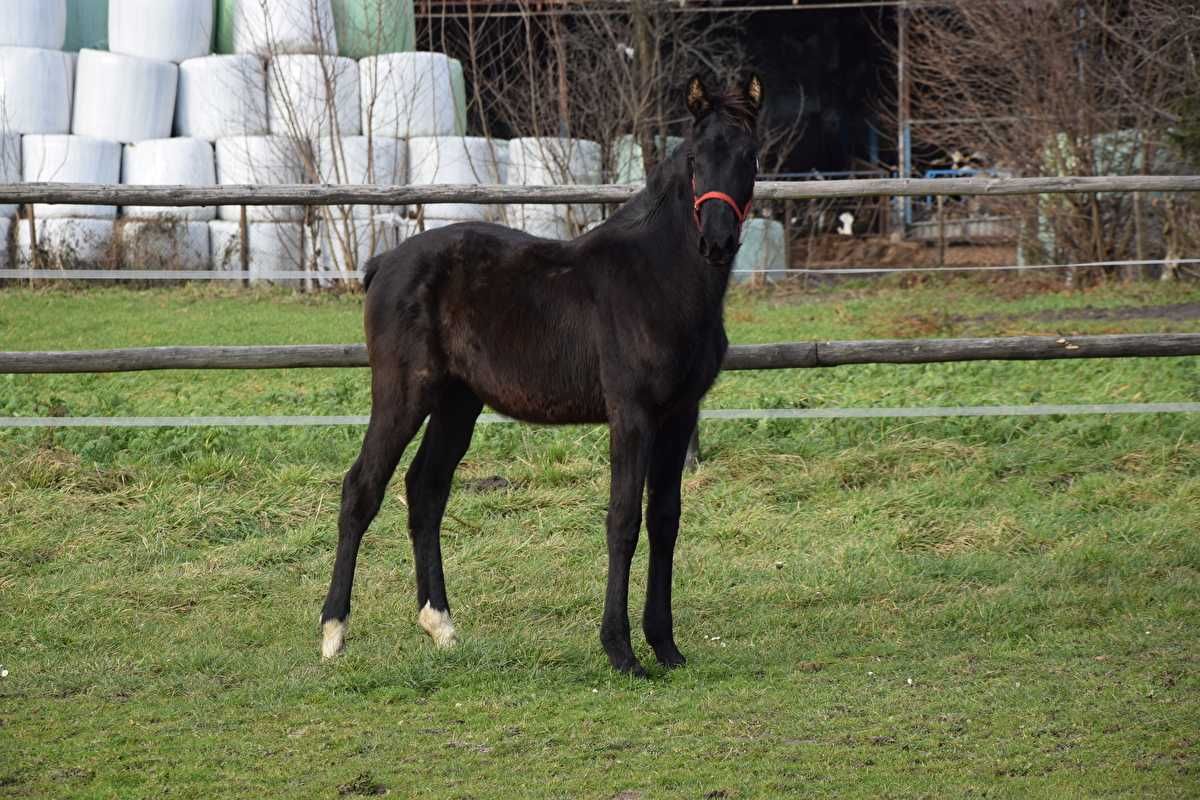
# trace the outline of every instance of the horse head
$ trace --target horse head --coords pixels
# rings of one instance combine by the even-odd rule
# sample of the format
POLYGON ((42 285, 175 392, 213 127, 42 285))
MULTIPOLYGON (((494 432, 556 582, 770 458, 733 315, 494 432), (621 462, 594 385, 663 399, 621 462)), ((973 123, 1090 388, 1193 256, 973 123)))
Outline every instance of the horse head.
POLYGON ((693 118, 688 157, 692 185, 694 218, 699 234, 698 244, 701 255, 711 263, 722 265, 730 263, 738 250, 741 228, 750 213, 758 160, 757 121, 764 97, 762 81, 755 73, 738 90, 716 94, 710 93, 699 76, 693 76, 687 84, 686 101, 693 118))

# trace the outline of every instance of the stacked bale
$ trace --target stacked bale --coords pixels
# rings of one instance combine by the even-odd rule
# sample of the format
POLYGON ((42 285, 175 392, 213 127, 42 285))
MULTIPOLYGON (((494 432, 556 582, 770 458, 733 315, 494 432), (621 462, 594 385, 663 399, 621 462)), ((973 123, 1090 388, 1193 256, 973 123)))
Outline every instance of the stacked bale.
MULTIPOLYGON (((70 129, 73 71, 70 57, 61 51, 66 36, 66 0, 0 0, 0 150, 0 182, 22 181, 24 170, 22 136, 27 133, 38 136, 66 134, 70 129)), ((0 264, 8 266, 14 235, 13 217, 19 208, 14 204, 2 204, 0 208, 0 264)), ((24 232, 26 242, 23 248, 18 245, 18 260, 31 263, 33 245, 26 226, 24 232)))
MULTIPOLYGON (((8 133, 0 132, 0 183, 19 183, 22 179, 21 146, 21 136, 16 133, 8 133)), ((17 214, 18 208, 17 204, 0 204, 0 220, 8 220, 17 214)), ((0 239, 1 243, 7 239, 0 239)))
POLYGON ((178 74, 178 66, 168 61, 153 60, 117 53, 85 49, 80 51, 75 84, 75 96, 71 130, 74 134, 126 143, 170 137, 175 105, 178 74))
POLYGON ((467 116, 466 112, 467 100, 464 70, 462 63, 457 59, 451 58, 450 62, 451 90, 454 103, 455 121, 455 133, 460 136, 466 134, 467 128, 467 116))
MULTIPOLYGON (((317 235, 319 252, 316 262, 319 270, 344 272, 362 268, 371 257, 394 247, 399 243, 403 207, 364 205, 323 207, 317 235)), ((404 184, 407 174, 407 149, 403 140, 389 137, 352 136, 339 138, 324 138, 319 141, 317 161, 319 181, 329 184, 376 185, 384 186, 404 184)))
POLYGON ((214 9, 211 0, 110 0, 108 22, 108 47, 113 52, 153 60, 178 63, 189 58, 210 54, 214 25, 214 9))
MULTIPOLYGON (((221 185, 263 184, 269 185, 302 183, 304 176, 303 167, 294 156, 293 143, 284 137, 272 136, 241 136, 220 139, 216 145, 217 182, 221 185)), ((300 206, 271 206, 258 205, 246 207, 247 218, 256 221, 293 221, 302 219, 303 212, 300 206)), ((237 221, 241 216, 241 207, 236 205, 221 205, 217 216, 224 220, 237 221)))
MULTIPOLYGON (((214 21, 211 0, 109 0, 107 18, 107 42, 110 53, 87 47, 79 51, 72 131, 123 143, 121 182, 127 184, 213 185, 215 179, 212 149, 205 141, 169 139, 173 131, 179 76, 178 62, 209 52, 214 21)), ((123 218, 114 235, 114 245, 126 266, 157 269, 207 269, 209 256, 207 224, 201 220, 214 215, 214 209, 129 207, 122 210, 123 218)))
MULTIPOLYGON (((760 218, 747 219, 741 233, 741 243, 734 264, 734 270, 739 271, 769 269, 785 269, 787 265, 787 252, 784 228, 781 222, 760 218)), ((739 279, 745 280, 749 275, 740 275, 739 279)))
MULTIPOLYGON (((408 154, 406 143, 401 139, 390 137, 347 136, 339 138, 333 137, 319 139, 317 149, 317 177, 321 183, 336 185, 365 185, 394 186, 408 182, 408 154)), ((348 207, 348 215, 357 218, 367 218, 389 213, 403 213, 403 207, 389 206, 358 205, 348 207)))
POLYGON ((112 219, 60 218, 39 219, 36 224, 36 255, 30 224, 19 224, 16 243, 17 263, 23 267, 34 266, 59 270, 102 267, 114 262, 113 223, 112 219))
POLYGON ((328 136, 355 136, 361 132, 360 94, 358 66, 352 59, 326 55, 296 54, 273 56, 268 67, 268 120, 270 133, 304 141, 311 141, 328 136))
MULTIPOLYGON (((213 146, 203 139, 181 137, 147 141, 126 145, 123 150, 122 183, 136 185, 164 185, 211 186, 217 184, 213 146)), ((148 219, 187 219, 205 221, 216 218, 216 209, 212 206, 127 206, 121 210, 124 217, 148 219)))
POLYGON ((211 268, 210 232, 208 222, 171 218, 163 218, 154 220, 132 219, 120 220, 116 242, 122 265, 132 269, 172 270, 207 270, 211 268))
POLYGON ((201 138, 213 141, 227 137, 264 135, 268 133, 266 74, 262 61, 255 55, 240 54, 236 55, 216 55, 181 61, 175 118, 175 135, 201 138))
MULTIPOLYGON (((162 0, 0 0, 0 102, 4 109, 3 131, 35 138, 26 144, 0 135, 0 180, 31 180, 198 185, 319 181, 337 183, 597 183, 600 178, 599 148, 594 142, 566 139, 519 139, 513 145, 465 136, 467 96, 463 64, 440 53, 413 53, 413 0, 214 0, 162 0), (219 56, 209 55, 215 31, 219 56), (406 162, 415 154, 412 176, 406 162)), ((293 269, 310 258, 320 267, 349 269, 410 232, 403 208, 361 206, 318 210, 321 223, 306 243, 300 227, 306 215, 297 207, 249 207, 248 244, 275 270, 287 256, 293 269)), ((129 207, 122 212, 120 238, 131 262, 191 266, 203 261, 204 235, 221 236, 222 248, 209 248, 212 263, 221 264, 242 209, 228 206, 218 209, 129 207)), ((558 237, 572 236, 599 218, 599 207, 585 205, 491 207, 441 203, 419 210, 424 227, 499 217, 533 232, 558 237)), ((89 241, 74 242, 72 261, 101 250, 94 242, 112 237, 113 206, 39 205, 32 210, 46 221, 45 243, 71 242, 71 224, 50 222, 55 219, 85 220, 89 241)), ((0 221, 16 212, 12 204, 0 206, 0 221)))
MULTIPOLYGON (((506 181, 509 185, 599 184, 601 176, 601 146, 591 140, 540 137, 511 139, 509 143, 509 159, 506 181)), ((572 238, 601 219, 601 208, 593 204, 556 204, 552 205, 509 205, 506 209, 509 224, 535 235, 547 238, 564 239, 572 238)))
POLYGON ((216 45, 218 54, 251 53, 264 57, 287 53, 296 54, 338 53, 337 40, 332 3, 327 0, 218 0, 216 45))
MULTIPOLYGON (((363 269, 369 259, 396 247, 412 231, 412 223, 395 214, 380 214, 370 218, 356 218, 344 216, 323 220, 319 228, 317 246, 320 252, 315 260, 318 271, 328 273, 345 273, 363 269)), ((322 286, 332 285, 332 281, 320 280, 322 286)))
MULTIPOLYGON (((120 176, 121 146, 116 142, 83 136, 33 134, 22 139, 22 177, 25 182, 51 182, 116 184, 120 176)), ((91 265, 106 260, 111 249, 115 206, 59 204, 35 204, 33 210, 36 220, 37 246, 45 257, 37 260, 63 268, 91 265)), ((34 263, 33 244, 28 225, 22 225, 18 237, 18 258, 23 263, 34 263)))
POLYGON ((67 23, 67 9, 66 0, 0 0, 0 20, 4 21, 0 28, 0 47, 23 47, 53 50, 61 50, 64 45, 67 23))
POLYGON ((416 38, 413 0, 333 0, 332 7, 339 54, 356 60, 386 52, 403 52, 413 50, 416 38))
MULTIPOLYGON (((208 222, 216 217, 216 208, 211 206, 181 207, 127 206, 122 209, 123 220, 117 237, 125 264, 142 268, 200 270, 209 268, 210 254, 208 222)), ((147 141, 124 146, 121 182, 128 184, 210 186, 216 183, 214 152, 211 143, 197 138, 174 138, 147 141)))
MULTIPOLYGON (((633 135, 627 134, 618 137, 612 144, 610 152, 610 160, 614 183, 640 183, 646 180, 643 148, 633 135)), ((667 137, 655 137, 663 158, 670 156, 684 141, 683 137, 669 136, 667 137)))
MULTIPOLYGON (((267 282, 281 282, 259 276, 269 272, 292 271, 305 262, 303 225, 296 223, 254 222, 247 225, 248 268, 251 273, 250 283, 257 284, 267 282)), ((212 254, 211 269, 219 271, 240 271, 242 267, 241 255, 242 247, 241 229, 238 223, 222 220, 209 222, 212 254)))
MULTIPOLYGON (((26 265, 35 264, 65 269, 99 264, 110 260, 113 240, 113 219, 116 215, 116 206, 35 204, 32 210, 36 219, 37 253, 31 232, 32 222, 20 226, 17 241, 18 262, 26 265)), ((24 136, 22 143, 22 175, 25 182, 118 183, 120 174, 121 147, 116 142, 72 135, 36 135, 24 136)))
POLYGON ((5 132, 23 134, 65 134, 70 132, 74 74, 72 58, 62 51, 21 46, 0 46, 0 102, 3 106, 2 128, 5 132))
MULTIPOLYGON (((256 184, 275 185, 301 183, 305 176, 303 164, 296 158, 295 143, 285 137, 269 136, 238 136, 219 139, 216 144, 217 182, 223 185, 256 184)), ((303 208, 298 206, 246 206, 247 236, 252 271, 266 271, 298 268, 303 262, 303 208)), ((240 254, 240 233, 241 205, 223 205, 218 208, 218 219, 209 223, 212 249, 212 269, 229 269, 231 253, 240 254), (230 252, 231 242, 239 248, 230 252)))
POLYGON ((456 131, 456 117, 450 59, 442 53, 410 52, 383 54, 362 59, 359 64, 362 99, 362 130, 367 134, 405 138, 420 136, 453 136, 456 131))
MULTIPOLYGON (((17 183, 21 181, 21 138, 19 134, 11 133, 0 133, 0 183, 17 183)), ((0 268, 7 268, 10 262, 10 250, 13 219, 19 207, 15 204, 0 204, 0 268)))
MULTIPOLYGON (((366 157, 370 149, 357 141, 361 120, 358 64, 352 59, 339 57, 333 3, 327 0, 257 0, 253 2, 222 0, 218 3, 217 49, 231 58, 267 58, 264 88, 266 115, 265 130, 260 130, 256 110, 245 131, 218 132, 217 139, 218 180, 222 183, 299 183, 308 181, 371 182, 378 164, 385 183, 403 181, 402 163, 395 164, 396 143, 380 142, 377 163, 366 157), (338 156, 322 159, 323 149, 338 156)), ((268 269, 251 263, 252 270, 301 268, 314 248, 300 228, 306 215, 301 207, 247 207, 247 243, 252 255, 268 260, 268 269)), ((240 243, 240 232, 231 231, 224 222, 239 219, 240 207, 221 207, 219 220, 211 224, 214 269, 227 268, 231 254, 224 249, 240 243)), ((355 212, 334 208, 315 211, 326 222, 353 217, 355 212)), ((311 233, 320 235, 315 223, 311 233)))
MULTIPOLYGON (((497 150, 493 141, 478 137, 449 136, 445 137, 414 137, 408 141, 409 182, 414 184, 500 184, 500 170, 497 150)), ((491 220, 496 218, 495 207, 468 203, 424 204, 419 214, 428 228, 460 221, 491 220)))

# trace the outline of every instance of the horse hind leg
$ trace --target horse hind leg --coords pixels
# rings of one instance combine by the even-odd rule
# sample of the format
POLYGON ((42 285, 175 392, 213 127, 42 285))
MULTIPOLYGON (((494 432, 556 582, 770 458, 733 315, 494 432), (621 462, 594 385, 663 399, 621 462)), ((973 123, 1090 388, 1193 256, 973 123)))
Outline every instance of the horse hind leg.
POLYGON ((321 615, 322 631, 322 657, 331 658, 342 650, 347 632, 351 594, 358 550, 364 533, 378 511, 390 480, 405 449, 428 413, 430 390, 428 371, 397 366, 389 368, 375 367, 372 373, 372 412, 360 454, 344 478, 338 526, 338 539, 331 582, 321 615))
POLYGON ((439 648, 452 647, 458 639, 451 618, 445 584, 440 543, 440 526, 448 499, 454 471, 470 444, 476 420, 482 408, 480 399, 463 384, 455 382, 446 387, 439 395, 417 455, 406 476, 410 535, 414 553, 417 589, 418 623, 430 636, 439 648))

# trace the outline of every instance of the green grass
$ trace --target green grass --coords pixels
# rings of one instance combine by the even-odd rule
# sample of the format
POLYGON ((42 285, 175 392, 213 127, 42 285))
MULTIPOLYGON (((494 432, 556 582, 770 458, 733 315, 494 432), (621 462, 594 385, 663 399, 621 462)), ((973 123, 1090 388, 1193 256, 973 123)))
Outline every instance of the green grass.
MULTIPOLYGON (((704 465, 685 479, 683 531, 677 559, 676 629, 688 668, 640 681, 612 674, 597 643, 605 560, 602 529, 607 487, 607 437, 602 429, 483 425, 458 474, 444 533, 446 569, 461 647, 437 653, 415 624, 413 577, 399 480, 362 546, 348 653, 335 663, 318 662, 317 615, 328 580, 340 479, 358 449, 359 428, 0 431, 0 664, 0 797, 333 797, 386 791, 397 797, 680 797, 885 796, 1196 797, 1200 780, 1200 417, 1162 416, 706 423, 704 465), (497 474, 508 487, 483 492, 478 481, 497 474)), ((1021 284, 956 283, 733 297, 727 312, 733 341, 1200 329, 1200 319, 1077 319, 1079 308, 1200 302, 1189 286, 1112 287, 1071 294, 1021 291, 1021 284)), ((46 291, 0 290, 0 349, 62 349, 154 344, 344 342, 361 338, 358 299, 210 289, 46 291)), ((1200 359, 845 367, 722 376, 710 407, 788 407, 1200 400, 1200 359)), ((0 377, 0 415, 366 413, 367 373, 359 369, 0 377)), ((640 607, 646 548, 636 557, 631 604, 640 607)), ((635 635, 635 649, 649 666, 649 648, 635 635)))

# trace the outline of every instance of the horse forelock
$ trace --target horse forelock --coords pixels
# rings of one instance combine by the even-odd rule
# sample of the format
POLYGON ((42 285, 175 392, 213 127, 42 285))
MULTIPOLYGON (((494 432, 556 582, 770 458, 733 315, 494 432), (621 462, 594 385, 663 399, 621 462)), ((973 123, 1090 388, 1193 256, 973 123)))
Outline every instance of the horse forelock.
POLYGON ((710 98, 714 112, 718 114, 726 121, 744 128, 750 132, 754 131, 758 115, 743 92, 733 90, 727 90, 710 98))

